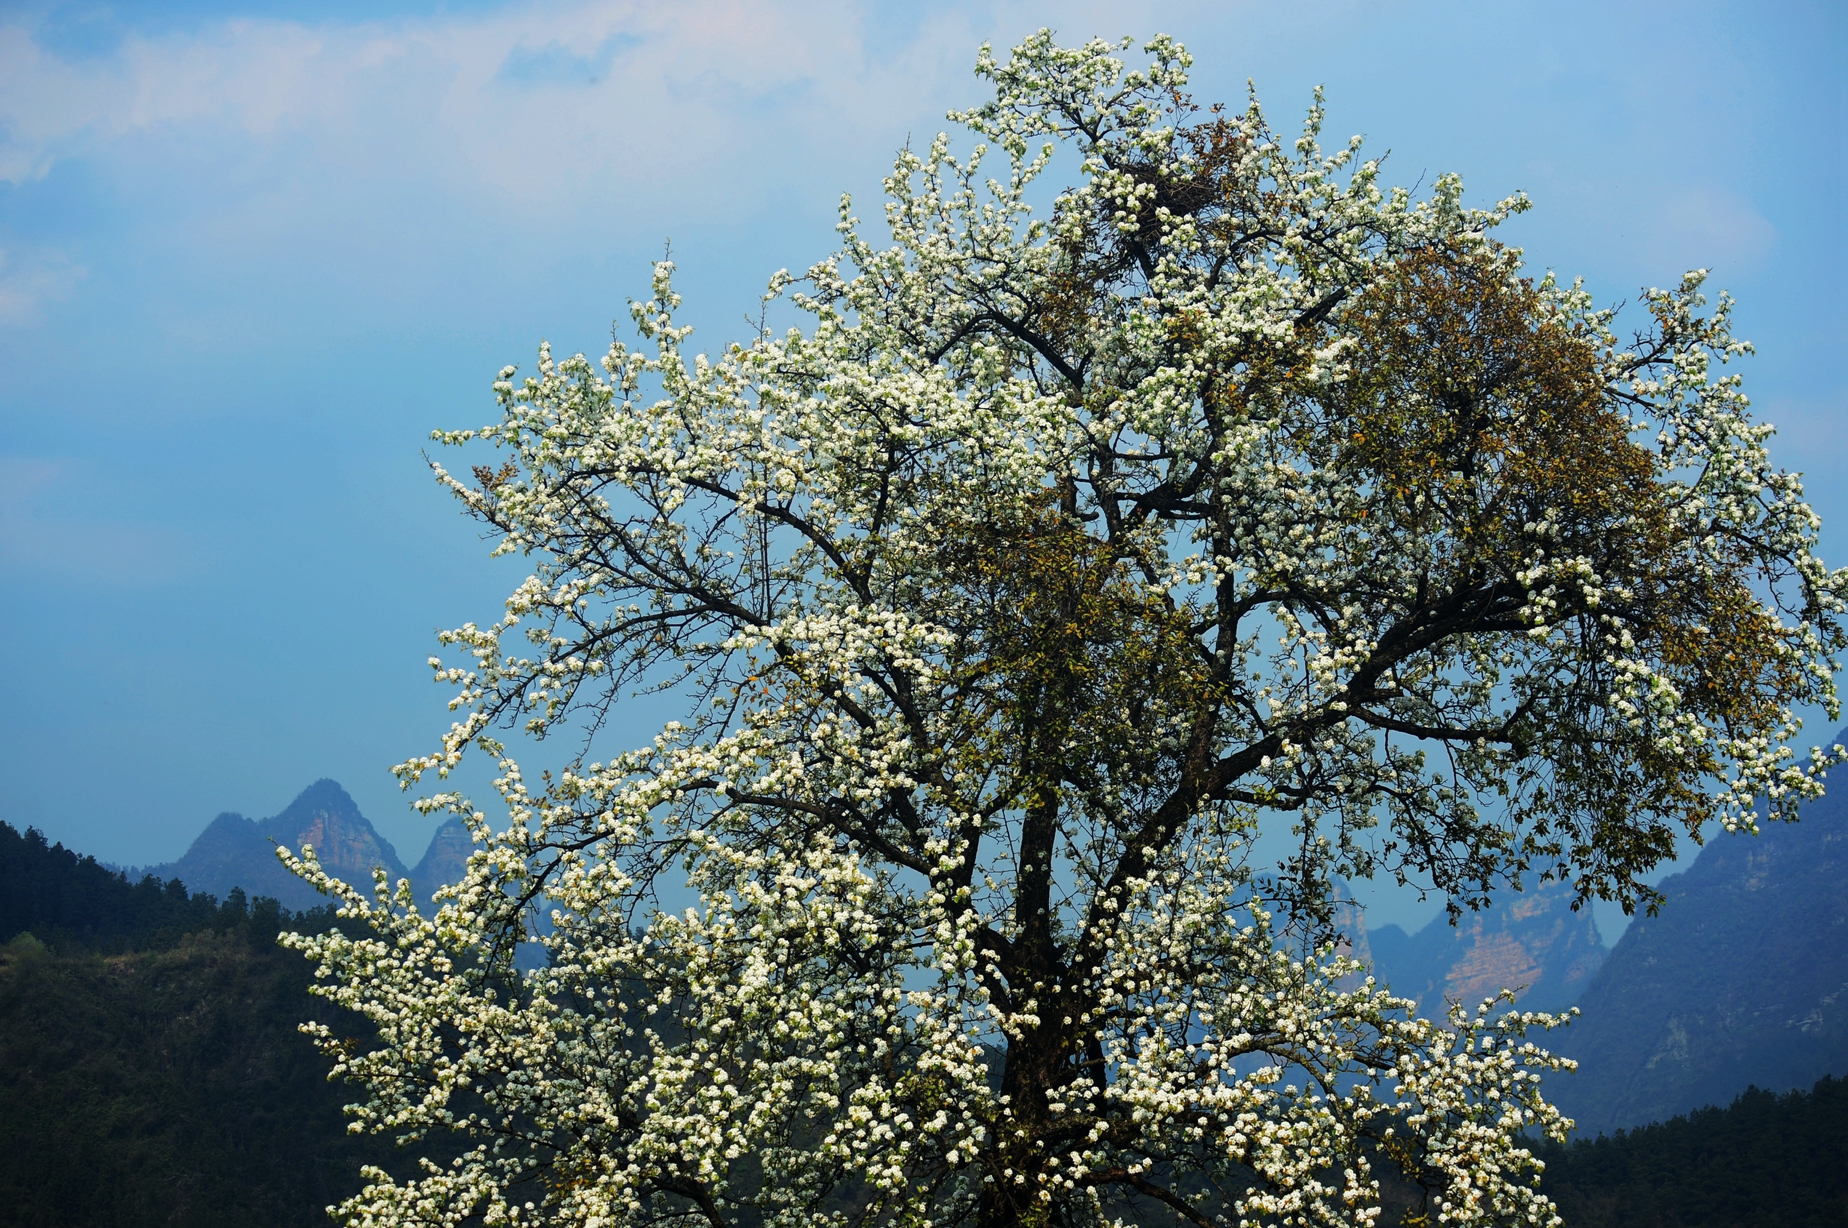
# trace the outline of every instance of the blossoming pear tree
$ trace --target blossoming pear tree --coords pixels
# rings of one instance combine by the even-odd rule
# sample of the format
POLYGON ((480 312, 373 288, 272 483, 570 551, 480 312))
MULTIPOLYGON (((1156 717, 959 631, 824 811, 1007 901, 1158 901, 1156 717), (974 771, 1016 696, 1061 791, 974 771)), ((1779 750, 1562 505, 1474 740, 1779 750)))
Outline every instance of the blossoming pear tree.
POLYGON ((456 721, 439 751, 397 769, 407 787, 484 752, 498 761, 504 820, 449 791, 421 803, 461 814, 478 844, 465 879, 430 906, 382 879, 366 892, 330 879, 307 849, 284 860, 338 898, 360 936, 294 936, 330 997, 377 1027, 365 1044, 310 1026, 364 1096, 352 1127, 402 1135, 421 1167, 369 1180, 337 1213, 350 1224, 805 1225, 1373 1224, 1390 1193, 1422 1224, 1556 1224, 1527 1141, 1569 1126, 1541 1096, 1540 1075, 1567 1065, 1526 1035, 1559 1022, 1494 1000, 1423 1021, 1340 954, 1332 909, 1341 877, 1400 876, 1467 908, 1503 884, 1556 876, 1587 897, 1650 904, 1640 878, 1686 833, 1789 815, 1840 752, 1796 753, 1801 705, 1834 706, 1847 574, 1824 569, 1798 481, 1773 467, 1730 362, 1748 351, 1695 274, 1643 297, 1643 327, 1627 339, 1579 286, 1532 278, 1490 232, 1526 201, 1466 209, 1458 178, 1437 178, 1426 198, 1384 185, 1357 141, 1324 151, 1319 97, 1299 137, 1276 134, 1259 110, 1196 109, 1181 45, 1156 38, 1139 72, 1103 42, 1067 49, 1044 32, 978 67, 995 97, 957 119, 980 143, 903 151, 887 184, 883 247, 842 204, 840 253, 769 288, 806 325, 694 355, 665 261, 632 318, 644 344, 500 373, 498 422, 438 439, 501 449, 469 475, 437 474, 506 551, 533 560, 499 622, 444 633, 456 721), (600 751, 612 707, 643 689, 685 708, 648 746, 600 751), (561 771, 534 782, 498 739, 509 726, 577 748, 561 771), (1054 164, 1074 166, 1077 185, 1055 196, 1035 187, 1054 164))

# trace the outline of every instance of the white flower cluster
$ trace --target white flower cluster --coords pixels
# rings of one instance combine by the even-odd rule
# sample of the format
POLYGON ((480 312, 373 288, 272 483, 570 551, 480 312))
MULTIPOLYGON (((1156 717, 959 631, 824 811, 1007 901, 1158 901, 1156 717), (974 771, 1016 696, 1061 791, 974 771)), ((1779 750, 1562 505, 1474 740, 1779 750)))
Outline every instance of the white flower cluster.
POLYGON ((1107 43, 1062 49, 1045 32, 979 65, 996 98, 958 118, 1007 160, 1001 177, 942 138, 897 160, 878 247, 842 202, 840 254, 770 286, 808 325, 691 355, 668 262, 631 315, 646 346, 501 372, 499 422, 437 439, 497 445, 505 463, 437 475, 531 572, 496 624, 447 631, 432 666, 459 716, 439 750, 398 767, 407 788, 479 751, 497 758, 504 825, 453 792, 419 802, 463 817, 478 849, 432 916, 381 877, 370 896, 328 878, 307 848, 283 860, 339 900, 351 930, 288 939, 318 963, 321 992, 377 1028, 369 1046, 310 1029, 365 1094, 353 1128, 397 1133, 426 1158, 417 1174, 378 1172, 337 1214, 351 1224, 1131 1224, 1145 1205, 1196 1224, 1374 1224, 1388 1183, 1441 1224, 1556 1224, 1526 1140, 1569 1127, 1539 1094, 1539 1075, 1566 1065, 1525 1037, 1561 1021, 1489 1004, 1426 1022, 1340 957, 1330 918, 1337 875, 1419 876, 1462 906, 1523 873, 1572 877, 1582 894, 1646 900, 1638 875, 1672 850, 1675 831, 1814 796, 1838 749, 1793 762, 1797 704, 1830 705, 1846 579, 1813 557, 1817 523, 1794 479, 1773 469, 1736 379, 1710 372, 1746 349, 1702 305, 1699 274, 1647 300, 1653 325, 1625 347, 1579 288, 1528 280, 1488 233, 1525 201, 1469 211, 1450 175, 1424 201, 1379 184, 1379 163, 1319 148, 1320 98, 1299 138, 1280 140, 1258 110, 1198 112, 1185 97, 1186 51, 1157 38, 1147 70, 1130 73, 1107 43), (566 767, 532 790, 496 731, 599 739, 612 705, 640 688, 685 699, 688 714, 644 748, 566 767), (1039 217, 1027 201, 1063 141, 1082 159, 1082 181, 1039 217), (1297 838, 1281 866, 1254 862, 1254 833, 1282 818, 1297 838))

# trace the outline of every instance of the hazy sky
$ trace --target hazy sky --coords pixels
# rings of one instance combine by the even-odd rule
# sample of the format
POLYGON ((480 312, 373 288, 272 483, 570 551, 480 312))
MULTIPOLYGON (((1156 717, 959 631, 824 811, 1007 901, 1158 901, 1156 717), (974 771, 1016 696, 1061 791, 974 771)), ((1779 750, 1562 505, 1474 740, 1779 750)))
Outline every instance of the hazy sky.
MULTIPOLYGON (((491 620, 518 574, 486 550, 423 469, 428 430, 489 421, 493 372, 509 361, 530 368, 537 341, 598 353, 670 237, 690 316, 711 348, 737 328, 769 274, 827 254, 838 194, 852 190, 868 217, 894 149, 935 134, 947 109, 980 101, 974 50, 1051 24, 1066 40, 1172 32, 1192 49, 1196 95, 1240 103, 1249 77, 1280 129, 1294 129, 1316 83, 1328 87, 1330 144, 1360 131, 1399 183, 1460 171, 1478 204, 1523 189, 1537 205, 1503 236, 1613 302, 1703 265, 1739 296, 1738 331, 1758 344, 1745 376, 1785 464, 1806 473, 1832 564, 1848 558, 1848 447, 1837 433, 1844 402, 1844 5, 1756 3, 974 3, 240 4, 0 4, 0 626, 11 657, 0 696, 0 817, 123 864, 172 859, 218 810, 267 816, 320 775, 339 779, 410 861, 435 824, 410 813, 386 768, 432 746, 449 717, 424 665, 436 627, 491 620)), ((1382 914, 1410 921, 1430 910, 1382 903, 1382 914)), ((636 737, 664 714, 638 713, 636 737)))

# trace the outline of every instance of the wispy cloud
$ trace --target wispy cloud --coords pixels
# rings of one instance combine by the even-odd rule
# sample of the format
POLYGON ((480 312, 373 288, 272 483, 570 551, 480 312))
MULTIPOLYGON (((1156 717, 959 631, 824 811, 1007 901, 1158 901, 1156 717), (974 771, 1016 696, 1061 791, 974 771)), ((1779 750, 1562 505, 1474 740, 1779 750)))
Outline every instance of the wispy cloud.
POLYGON ((192 132, 252 146, 298 138, 322 165, 365 179, 426 180, 433 175, 516 208, 613 191, 657 175, 737 187, 778 166, 872 138, 890 144, 890 124, 953 76, 967 75, 976 37, 955 14, 925 23, 888 56, 869 52, 867 8, 839 0, 805 3, 631 3, 538 6, 474 16, 350 24, 239 20, 182 33, 125 35, 108 53, 61 57, 40 44, 25 23, 0 28, 0 178, 16 183, 45 175, 57 161, 152 135, 192 132))
POLYGON ((619 55, 647 47, 646 39, 634 34, 620 32, 606 36, 591 52, 584 53, 553 38, 542 47, 516 46, 503 61, 497 76, 498 81, 534 88, 572 88, 598 84, 611 72, 619 55))
POLYGON ((1774 247, 1778 238, 1776 229, 1751 200, 1731 186, 1696 185, 1673 196, 1658 216, 1658 221, 1649 238, 1650 255, 1665 268, 1713 265, 1727 280, 1754 272, 1774 247))
POLYGON ((87 271, 63 253, 51 248, 0 248, 0 326, 37 320, 43 306, 67 296, 87 271))

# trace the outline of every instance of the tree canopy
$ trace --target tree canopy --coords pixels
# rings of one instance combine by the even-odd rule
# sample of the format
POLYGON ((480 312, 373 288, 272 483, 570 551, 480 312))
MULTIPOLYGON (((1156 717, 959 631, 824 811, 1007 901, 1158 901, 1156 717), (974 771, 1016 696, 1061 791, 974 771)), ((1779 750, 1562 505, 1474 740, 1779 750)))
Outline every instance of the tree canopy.
POLYGON ((977 66, 995 96, 957 119, 977 143, 903 150, 887 183, 883 246, 842 203, 840 252, 767 291, 806 323, 696 355, 666 261, 631 314, 643 344, 500 372, 498 422, 437 438, 502 450, 468 475, 437 473, 498 543, 534 561, 499 622, 450 630, 434 666, 460 716, 439 750, 397 769, 408 787, 484 751, 500 763, 501 822, 452 791, 423 799, 466 819, 480 848, 434 917, 382 881, 367 895, 291 859, 374 931, 298 938, 332 997, 375 1021, 377 1048, 328 1047, 367 1094, 357 1124, 412 1135, 452 1124, 480 1141, 405 1185, 382 1174, 342 1211, 351 1223, 810 1224, 1369 1223, 1384 1174, 1424 1191, 1416 1213, 1457 1223, 1549 1223, 1525 1135, 1564 1131, 1538 1084, 1559 1063, 1525 1035, 1556 1022, 1489 1003, 1421 1021, 1339 955, 1331 919, 1338 879, 1396 874, 1465 907, 1535 875, 1634 907, 1677 836, 1815 796, 1835 750, 1799 758, 1797 707, 1834 704, 1846 574, 1825 570, 1798 480, 1773 467, 1730 362, 1747 351, 1696 273, 1642 297, 1647 319, 1628 340, 1580 286, 1530 276, 1491 232, 1526 201, 1467 209, 1455 175, 1420 196, 1387 186, 1357 140, 1325 152, 1319 96, 1299 137, 1186 95, 1187 52, 1159 37, 1136 72, 1106 43, 1062 48, 1045 32, 977 66), (602 750, 607 715, 638 688, 684 699, 686 715, 641 749, 602 750), (563 771, 529 782, 501 740, 503 729, 580 740, 563 771), (1036 184, 1069 151, 1078 182, 1036 212, 1036 184), (511 956, 525 940, 544 943, 548 966, 520 976, 511 956), (672 912, 658 892, 685 881, 700 904, 672 912), (1261 859, 1258 837, 1277 829, 1289 853, 1261 859))

